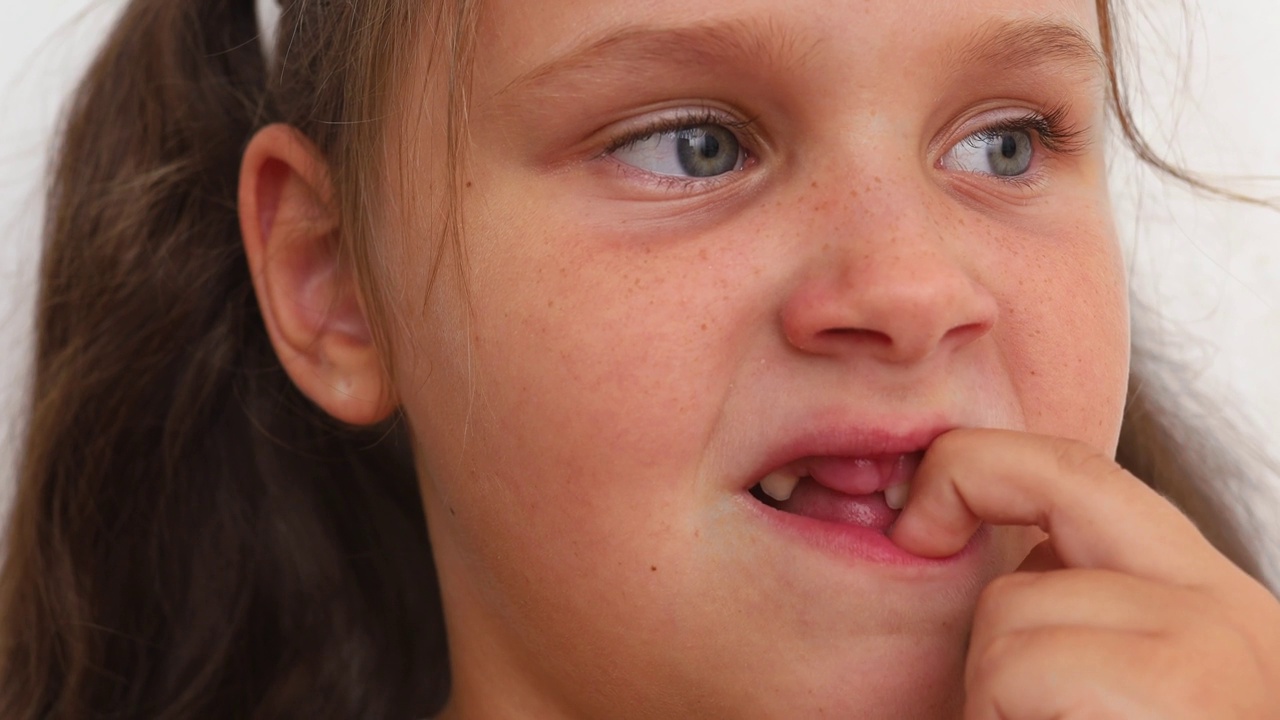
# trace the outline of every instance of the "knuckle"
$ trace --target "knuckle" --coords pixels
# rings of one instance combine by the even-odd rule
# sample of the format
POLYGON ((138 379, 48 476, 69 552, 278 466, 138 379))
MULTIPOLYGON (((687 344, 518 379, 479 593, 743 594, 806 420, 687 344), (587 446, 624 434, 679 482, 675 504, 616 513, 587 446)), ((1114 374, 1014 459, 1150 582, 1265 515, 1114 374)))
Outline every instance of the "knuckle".
POLYGON ((1101 480, 1125 472, 1114 460, 1088 444, 1079 441, 1066 439, 1056 439, 1054 448, 1055 462, 1063 473, 1101 480))
POLYGON ((1044 658, 1043 645, 1035 631, 1015 631, 1000 634, 989 639, 980 647, 972 647, 966 662, 965 691, 973 709, 981 708, 985 711, 1001 706, 1009 693, 1023 686, 1026 676, 1036 674, 1044 658))
POLYGON ((1023 630, 999 633, 988 639, 981 648, 973 648, 977 651, 971 654, 969 661, 974 667, 975 679, 990 678, 1002 669, 1020 666, 1019 658, 1028 654, 1033 657, 1041 643, 1037 642, 1036 632, 1023 630))
POLYGON ((1004 614, 1039 583, 1039 578, 1036 574, 1025 572, 1015 572, 998 577, 989 583, 979 595, 975 612, 976 616, 985 617, 997 616, 1004 614))

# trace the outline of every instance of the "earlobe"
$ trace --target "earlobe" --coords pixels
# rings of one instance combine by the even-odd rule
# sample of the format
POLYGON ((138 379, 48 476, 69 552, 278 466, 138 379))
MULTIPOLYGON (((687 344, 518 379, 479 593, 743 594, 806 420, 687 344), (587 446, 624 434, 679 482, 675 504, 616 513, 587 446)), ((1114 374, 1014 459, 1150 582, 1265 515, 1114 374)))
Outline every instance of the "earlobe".
POLYGON ((299 131, 284 125, 272 125, 257 132, 244 153, 239 186, 239 217, 249 266, 264 322, 277 356, 295 385, 316 404, 338 420, 355 425, 369 425, 389 417, 396 404, 362 304, 355 271, 341 253, 341 223, 327 165, 316 148, 299 131))

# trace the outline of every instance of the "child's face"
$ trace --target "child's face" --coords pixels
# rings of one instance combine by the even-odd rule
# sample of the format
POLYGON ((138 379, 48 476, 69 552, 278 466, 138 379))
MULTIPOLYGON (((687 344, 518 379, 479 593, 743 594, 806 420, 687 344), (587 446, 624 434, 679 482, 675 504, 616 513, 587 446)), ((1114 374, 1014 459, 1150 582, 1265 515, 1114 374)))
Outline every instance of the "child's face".
MULTIPOLYGON (((1037 537, 1023 529, 993 529, 958 558, 929 564, 901 554, 876 531, 893 518, 879 493, 842 495, 803 479, 787 512, 769 507, 749 490, 774 469, 870 482, 866 466, 912 461, 937 433, 954 426, 1004 427, 1079 439, 1114 452, 1126 386, 1128 339, 1126 293, 1104 179, 1103 80, 1095 6, 1091 0, 537 0, 489 0, 480 23, 463 187, 467 288, 446 268, 422 311, 435 248, 430 242, 390 244, 392 296, 404 298, 395 346, 400 398, 417 440, 429 521, 444 588, 459 699, 485 685, 524 695, 520 708, 559 702, 592 717, 918 717, 944 713, 958 698, 967 625, 977 593, 991 577, 1014 568, 1037 537)), ((438 189, 438 154, 395 169, 438 189)), ((437 107, 409 127, 422 137, 439 137, 437 107)), ((390 231, 388 237, 430 237, 424 226, 390 231)))

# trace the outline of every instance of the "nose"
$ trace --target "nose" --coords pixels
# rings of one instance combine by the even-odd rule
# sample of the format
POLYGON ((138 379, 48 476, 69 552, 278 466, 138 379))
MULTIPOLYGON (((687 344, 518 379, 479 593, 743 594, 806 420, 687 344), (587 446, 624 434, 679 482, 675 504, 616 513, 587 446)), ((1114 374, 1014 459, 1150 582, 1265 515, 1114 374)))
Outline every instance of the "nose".
POLYGON ((953 352, 987 335, 994 328, 999 310, 997 300, 979 280, 961 252, 947 245, 932 223, 915 223, 910 230, 898 224, 897 232, 881 238, 865 237, 876 232, 863 227, 858 238, 845 238, 827 243, 825 251, 808 262, 781 310, 782 331, 791 346, 807 354, 830 356, 864 355, 886 364, 907 365, 921 362, 940 353, 953 352))

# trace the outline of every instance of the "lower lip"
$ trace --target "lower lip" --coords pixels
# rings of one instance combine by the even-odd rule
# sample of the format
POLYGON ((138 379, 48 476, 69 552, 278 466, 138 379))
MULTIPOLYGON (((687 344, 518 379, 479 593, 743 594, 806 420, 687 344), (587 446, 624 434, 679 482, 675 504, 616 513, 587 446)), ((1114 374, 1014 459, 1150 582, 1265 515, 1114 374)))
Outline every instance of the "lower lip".
POLYGON ((778 529, 824 551, 839 557, 874 564, 924 570, 934 569, 942 571, 955 569, 968 564, 980 555, 981 546, 985 545, 990 535, 990 526, 983 525, 960 552, 944 558, 929 558, 911 554, 897 545, 883 532, 874 528, 822 520, 780 511, 762 503, 747 493, 744 498, 762 516, 763 520, 778 529))

